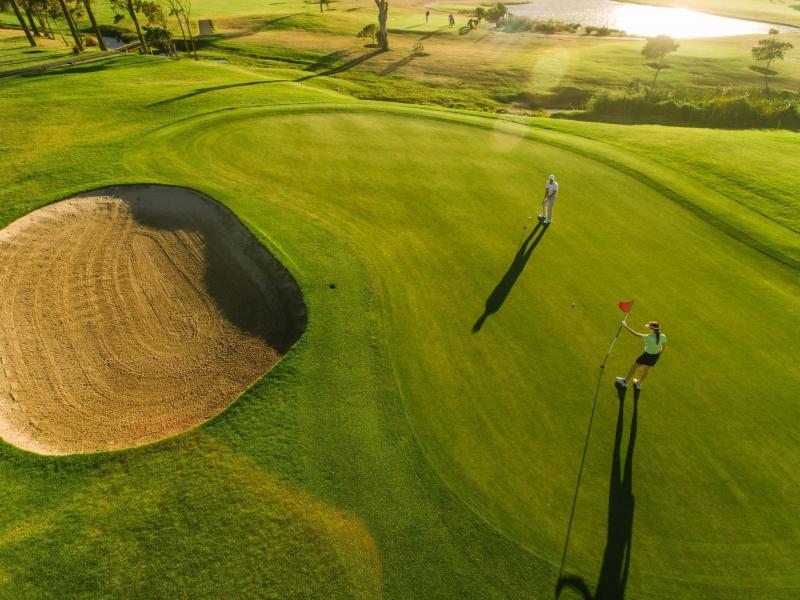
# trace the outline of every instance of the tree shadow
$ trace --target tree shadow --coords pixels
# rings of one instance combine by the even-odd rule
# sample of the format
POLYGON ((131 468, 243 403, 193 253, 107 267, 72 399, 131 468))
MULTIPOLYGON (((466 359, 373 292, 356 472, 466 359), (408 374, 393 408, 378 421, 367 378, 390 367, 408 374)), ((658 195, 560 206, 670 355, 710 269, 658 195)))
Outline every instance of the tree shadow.
POLYGON ((440 27, 437 29, 432 30, 423 35, 418 39, 421 41, 423 41, 427 39, 444 30, 449 29, 449 26, 445 25, 445 26, 440 27))
POLYGON ((325 68, 329 68, 338 61, 346 57, 351 52, 348 50, 337 50, 321 57, 314 63, 304 68, 305 71, 316 71, 325 68))
POLYGON ((413 53, 391 64, 382 71, 380 75, 388 75, 393 73, 397 70, 410 63, 418 56, 413 53))
POLYGON ((633 461, 637 430, 639 390, 634 387, 632 416, 625 460, 623 466, 621 454, 624 425, 624 405, 627 388, 617 384, 616 388, 619 401, 619 405, 609 489, 607 537, 599 579, 593 595, 582 577, 571 575, 560 577, 556 589, 556 599, 566 587, 575 590, 586 600, 623 600, 625 596, 630 564, 635 502, 633 491, 633 461))
MULTIPOLYGON (((36 70, 36 67, 31 67, 33 70, 20 74, 24 77, 47 77, 95 73, 112 69, 113 65, 107 61, 98 59, 97 61, 89 61, 89 64, 77 66, 66 64, 48 69, 36 70)), ((4 73, 2 76, 8 75, 4 73)))
POLYGON ((382 49, 376 49, 348 61, 336 67, 317 73, 310 74, 296 79, 278 79, 246 82, 199 88, 191 92, 178 96, 150 104, 148 108, 170 104, 196 96, 218 91, 236 88, 282 83, 299 83, 319 77, 332 76, 350 69, 368 60, 378 54, 382 53, 382 49))
POLYGON ((540 220, 528 237, 524 240, 508 269, 486 301, 484 311, 472 327, 473 334, 479 332, 489 316, 499 311, 519 277, 522 273, 534 250, 538 245, 549 227, 540 220))
POLYGON ((777 75, 777 71, 770 69, 765 68, 760 66, 753 65, 748 68, 752 71, 764 76, 770 76, 777 75))

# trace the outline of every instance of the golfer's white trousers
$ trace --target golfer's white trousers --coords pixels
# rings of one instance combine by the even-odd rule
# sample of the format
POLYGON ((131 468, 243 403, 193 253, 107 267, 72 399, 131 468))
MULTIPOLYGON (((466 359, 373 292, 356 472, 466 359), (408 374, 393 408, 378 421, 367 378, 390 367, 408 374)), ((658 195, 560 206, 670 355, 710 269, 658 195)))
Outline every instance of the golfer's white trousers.
POLYGON ((557 199, 556 197, 552 198, 548 198, 543 201, 543 214, 546 221, 551 221, 553 216, 553 211, 554 205, 557 199))

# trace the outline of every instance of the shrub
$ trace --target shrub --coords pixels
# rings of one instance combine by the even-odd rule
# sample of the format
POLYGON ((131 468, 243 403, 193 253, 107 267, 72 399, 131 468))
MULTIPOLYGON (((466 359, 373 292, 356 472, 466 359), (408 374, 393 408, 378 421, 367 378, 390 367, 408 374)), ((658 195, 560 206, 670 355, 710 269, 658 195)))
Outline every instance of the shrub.
POLYGON ((515 94, 494 96, 501 102, 523 107, 527 109, 550 108, 558 108, 581 109, 585 107, 588 99, 592 96, 592 91, 572 86, 561 86, 552 89, 549 93, 520 92, 515 94))
POLYGON ((145 40, 149 46, 169 55, 172 55, 172 39, 170 31, 161 27, 146 25, 144 28, 144 36, 145 40))
POLYGON ((86 47, 96 47, 98 46, 98 42, 95 36, 84 36, 83 40, 86 47))
POLYGON ((102 36, 109 37, 116 39, 122 39, 122 36, 126 34, 135 34, 134 32, 128 29, 114 25, 102 24, 104 25, 99 25, 99 29, 102 36))
POLYGON ((528 32, 532 30, 535 24, 533 20, 527 17, 510 15, 500 29, 505 32, 510 33, 528 32))
POLYGON ((374 23, 371 23, 364 26, 357 34, 357 38, 371 38, 373 45, 375 42, 376 35, 379 30, 378 26, 374 23))
POLYGON ((703 126, 723 128, 769 128, 800 129, 800 96, 790 94, 771 98, 755 93, 727 90, 713 94, 695 91, 680 90, 672 93, 652 95, 649 99, 644 92, 604 92, 593 97, 588 103, 586 116, 590 118, 597 117, 639 122, 703 126))
POLYGON ((528 32, 532 31, 545 34, 553 34, 566 31, 567 32, 574 33, 581 26, 575 22, 569 24, 559 21, 552 20, 546 21, 536 21, 524 16, 520 16, 510 15, 506 20, 499 28, 502 32, 513 33, 528 32))
POLYGON ((537 23, 534 27, 534 31, 541 33, 548 34, 552 34, 556 33, 559 29, 556 23, 552 21, 544 22, 537 23))
POLYGON ((424 45, 421 40, 417 40, 414 44, 412 48, 412 55, 417 56, 424 56, 428 54, 425 51, 424 45))
POLYGON ((622 36, 627 35, 624 31, 606 27, 586 26, 584 29, 585 35, 594 35, 602 37, 611 35, 622 36))
POLYGON ((486 19, 491 22, 496 23, 505 18, 507 14, 508 10, 506 6, 502 3, 498 3, 493 6, 489 7, 486 12, 486 19))

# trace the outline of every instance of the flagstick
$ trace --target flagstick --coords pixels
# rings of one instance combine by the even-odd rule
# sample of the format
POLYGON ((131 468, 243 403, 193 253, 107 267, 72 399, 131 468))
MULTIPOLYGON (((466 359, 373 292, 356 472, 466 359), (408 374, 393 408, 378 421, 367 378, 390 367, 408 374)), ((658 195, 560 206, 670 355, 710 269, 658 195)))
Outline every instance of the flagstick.
MULTIPOLYGON (((606 364, 612 352, 616 342, 624 326, 622 323, 621 323, 617 332, 602 363, 600 367, 601 371, 605 369, 606 364)), ((625 313, 623 323, 627 321, 627 318, 630 312, 630 310, 625 313)))
MULTIPOLYGON (((557 589, 562 578, 567 555, 572 525, 574 518, 582 476, 590 438, 596 407, 605 367, 608 359, 623 328, 621 324, 600 367, 600 372, 593 402, 592 409, 587 429, 586 437, 575 490, 569 519, 567 531, 556 583, 557 589)), ((630 312, 630 308, 625 314, 623 321, 626 321, 630 312)))

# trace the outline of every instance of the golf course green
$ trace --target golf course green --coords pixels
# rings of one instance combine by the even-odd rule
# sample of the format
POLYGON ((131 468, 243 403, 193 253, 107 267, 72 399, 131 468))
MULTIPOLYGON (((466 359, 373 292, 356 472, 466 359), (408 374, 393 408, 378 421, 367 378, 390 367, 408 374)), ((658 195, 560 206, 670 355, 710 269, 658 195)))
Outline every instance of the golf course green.
MULTIPOLYGON (((193 430, 157 443, 110 453, 46 458, 0 443, 0 597, 548 598, 553 596, 565 551, 564 572, 605 598, 793 599, 800 593, 800 451, 798 440, 800 373, 792 358, 800 310, 800 179, 796 167, 800 138, 796 132, 610 125, 356 100, 328 77, 280 69, 253 74, 242 66, 134 55, 0 82, 0 228, 50 202, 109 185, 155 183, 193 188, 224 204, 296 278, 308 309, 308 330, 280 362, 227 410, 193 430), (671 343, 634 402, 632 388, 622 404, 612 383, 641 351, 641 342, 623 332, 603 374, 600 365, 623 316, 615 303, 636 298, 630 325, 658 319, 671 343), (553 172, 562 186, 552 226, 536 225, 544 181, 553 172), (596 387, 602 376, 577 499, 576 488, 596 387)), ((560 598, 582 598, 572 586, 560 598)))

